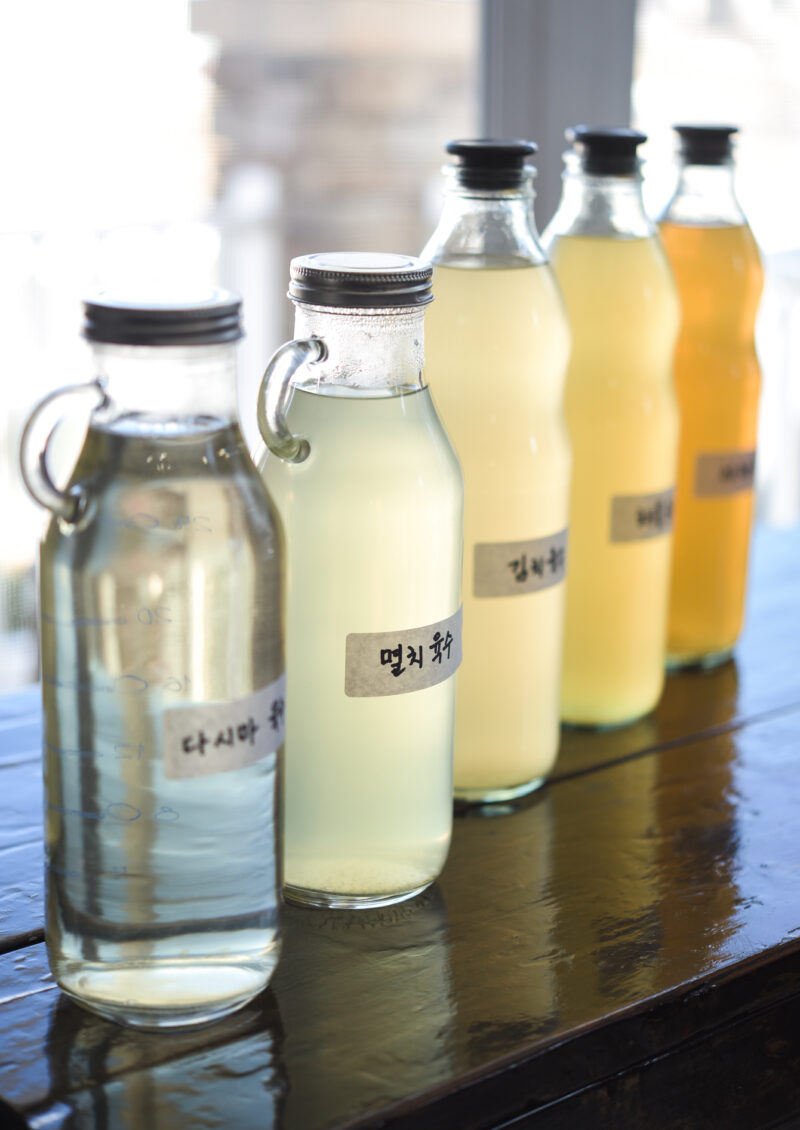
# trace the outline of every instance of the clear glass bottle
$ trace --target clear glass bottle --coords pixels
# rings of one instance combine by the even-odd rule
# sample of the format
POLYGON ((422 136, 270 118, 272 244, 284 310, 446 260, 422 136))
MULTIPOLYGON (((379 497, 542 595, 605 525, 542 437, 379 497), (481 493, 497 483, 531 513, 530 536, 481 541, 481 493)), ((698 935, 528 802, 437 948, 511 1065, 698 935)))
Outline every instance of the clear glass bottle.
POLYGON ((669 665, 716 665, 729 657, 742 627, 752 512, 758 412, 761 378, 754 340, 755 319, 764 279, 758 248, 734 192, 733 126, 678 125, 680 179, 660 221, 661 237, 675 277, 682 305, 682 322, 675 355, 675 382, 681 413, 681 434, 676 491, 676 507, 667 649, 669 665))
POLYGON ((288 898, 311 905, 349 907, 389 904, 414 895, 436 879, 445 861, 451 836, 455 670, 460 660, 460 603, 463 489, 459 466, 424 382, 423 308, 430 299, 430 269, 415 259, 391 254, 313 254, 292 260, 290 294, 296 306, 295 340, 281 347, 269 364, 259 400, 259 425, 269 450, 258 463, 284 524, 287 546, 287 753, 285 794, 284 889, 288 898))
POLYGON ((567 586, 561 717, 571 724, 619 726, 653 709, 662 691, 671 544, 672 506, 678 435, 678 418, 672 380, 672 359, 680 316, 674 283, 655 228, 644 213, 637 148, 646 136, 631 129, 599 129, 580 125, 566 134, 573 147, 565 156, 564 189, 559 207, 544 236, 567 307, 572 333, 572 353, 567 375, 566 413, 574 457, 570 509, 570 568, 567 586))
POLYGON ((51 511, 40 553, 40 606, 45 765, 46 935, 50 965, 61 988, 85 1006, 124 1024, 155 1028, 206 1022, 240 1007, 264 987, 277 961, 279 888, 275 814, 278 766, 282 754, 284 705, 280 529, 276 514, 247 452, 235 415, 235 343, 241 335, 238 298, 219 292, 193 305, 136 306, 101 295, 86 304, 85 335, 93 345, 94 382, 55 393, 37 407, 22 436, 22 472, 32 496, 51 511), (80 392, 95 399, 85 439, 65 491, 56 488, 46 465, 52 422, 65 392, 80 392))
POLYGON ((455 794, 466 801, 488 802, 512 799, 540 786, 556 759, 559 737, 559 707, 569 495, 570 451, 563 415, 563 387, 569 352, 569 331, 562 298, 533 224, 533 168, 525 162, 537 148, 526 141, 465 140, 446 145, 456 161, 445 169, 448 180, 441 220, 421 256, 434 264, 435 301, 427 320, 426 371, 437 407, 461 462, 465 483, 464 663, 458 677, 455 755, 455 794))

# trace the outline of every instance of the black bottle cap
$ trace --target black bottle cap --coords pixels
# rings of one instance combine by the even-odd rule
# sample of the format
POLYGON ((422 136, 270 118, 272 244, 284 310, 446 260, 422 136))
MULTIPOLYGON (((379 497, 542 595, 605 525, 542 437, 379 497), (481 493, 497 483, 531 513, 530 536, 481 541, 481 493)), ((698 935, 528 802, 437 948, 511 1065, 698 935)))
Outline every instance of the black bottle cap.
POLYGON ((679 138, 679 155, 686 164, 717 165, 727 163, 733 156, 733 137, 738 131, 738 127, 731 125, 690 125, 681 124, 672 126, 679 138))
POLYGON ((530 141, 515 139, 468 139, 449 141, 445 147, 446 151, 457 159, 454 164, 458 184, 467 188, 494 190, 518 188, 524 181, 529 169, 525 160, 537 151, 537 145, 530 141))
POLYGON ((239 297, 228 291, 214 290, 205 299, 189 302, 145 302, 123 299, 104 292, 84 301, 84 335, 89 341, 101 343, 153 346, 206 345, 238 341, 243 335, 240 316, 241 304, 239 297))
POLYGON ((566 138, 580 158, 583 171, 590 175, 616 175, 623 176, 635 174, 638 170, 637 147, 647 140, 647 135, 639 131, 625 127, 608 128, 579 125, 567 129, 565 134, 566 138))
POLYGON ((309 254, 292 259, 290 266, 290 284, 288 294, 292 300, 319 306, 353 308, 380 308, 424 305, 432 301, 432 267, 415 257, 388 253, 354 252, 328 252, 309 254))

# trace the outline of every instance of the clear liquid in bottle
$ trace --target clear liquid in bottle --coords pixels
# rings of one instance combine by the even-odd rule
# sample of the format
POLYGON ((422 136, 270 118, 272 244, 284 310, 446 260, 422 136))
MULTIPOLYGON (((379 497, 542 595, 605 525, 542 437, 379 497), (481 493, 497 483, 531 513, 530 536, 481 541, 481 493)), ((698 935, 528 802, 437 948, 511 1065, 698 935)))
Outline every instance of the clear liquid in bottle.
POLYGON ((72 530, 52 518, 43 544, 41 563, 42 672, 45 719, 47 938, 51 966, 61 987, 95 1010, 127 1024, 156 1027, 208 1021, 252 997, 266 982, 278 956, 275 815, 278 750, 256 759, 250 697, 282 676, 279 545, 276 520, 235 425, 200 418, 161 425, 132 414, 107 428, 91 426, 72 479, 90 490, 89 511, 72 530), (187 767, 172 773, 164 756, 164 734, 170 720, 187 730, 187 767), (211 731, 190 707, 219 712, 220 729, 211 731), (228 728, 238 702, 242 720, 228 728))

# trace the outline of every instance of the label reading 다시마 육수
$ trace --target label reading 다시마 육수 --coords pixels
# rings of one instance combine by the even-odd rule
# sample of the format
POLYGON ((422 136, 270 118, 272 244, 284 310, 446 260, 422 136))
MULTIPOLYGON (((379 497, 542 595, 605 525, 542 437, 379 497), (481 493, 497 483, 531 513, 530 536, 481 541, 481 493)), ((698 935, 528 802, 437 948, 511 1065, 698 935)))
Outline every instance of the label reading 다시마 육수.
POLYGON ((755 464, 756 454, 754 450, 699 454, 695 466, 694 492, 696 497, 705 498, 728 495, 752 490, 754 484, 755 464))
POLYGON ((286 678, 283 674, 270 685, 250 695, 231 702, 213 702, 176 707, 165 712, 163 718, 163 761, 165 778, 174 780, 213 775, 249 766, 275 753, 284 742, 286 678))
POLYGON ((349 697, 377 697, 401 694, 424 689, 444 681, 454 674, 460 665, 462 656, 462 611, 460 607, 450 618, 415 629, 368 633, 349 633, 346 638, 345 673, 345 694, 349 697))
POLYGON ((567 528, 545 537, 513 542, 477 543, 474 549, 474 575, 473 594, 477 598, 515 596, 538 591, 561 583, 566 577, 567 528))
POLYGON ((652 538, 667 534, 671 531, 673 519, 673 502, 674 490, 671 488, 663 491, 638 495, 622 495, 613 497, 611 501, 610 528, 610 539, 611 543, 628 542, 652 538))

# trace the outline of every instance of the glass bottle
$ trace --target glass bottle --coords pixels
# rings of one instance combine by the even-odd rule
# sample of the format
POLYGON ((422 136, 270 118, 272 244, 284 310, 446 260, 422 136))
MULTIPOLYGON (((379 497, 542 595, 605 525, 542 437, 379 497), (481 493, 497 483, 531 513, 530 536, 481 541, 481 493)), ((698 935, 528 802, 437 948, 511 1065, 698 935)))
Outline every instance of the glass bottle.
POLYGON ((526 141, 465 140, 446 145, 456 161, 445 169, 448 180, 441 220, 421 256, 434 264, 435 302, 427 319, 427 372, 436 404, 461 461, 465 482, 465 539, 464 630, 466 660, 459 674, 455 753, 455 793, 464 800, 485 802, 508 800, 541 786, 556 758, 559 736, 559 706, 569 494, 570 455, 562 402, 570 335, 562 299, 535 230, 532 210, 534 169, 525 162, 537 148, 526 141))
POLYGON ((764 278, 757 246, 734 192, 732 139, 737 127, 678 125, 680 164, 678 185, 660 221, 661 235, 682 302, 682 323, 675 354, 675 376, 681 422, 667 652, 670 665, 714 665, 728 658, 741 630, 752 517, 757 420, 761 379, 754 341, 755 318, 764 278))
POLYGON ((50 965, 61 988, 85 1006, 124 1024, 155 1028, 206 1022, 240 1007, 266 985, 279 955, 275 808, 284 714, 280 531, 276 514, 246 450, 235 413, 235 343, 241 335, 238 298, 218 292, 193 305, 138 306, 101 295, 85 304, 85 335, 93 346, 94 381, 54 393, 36 408, 23 435, 20 463, 33 498, 51 510, 40 553, 40 606, 45 768, 46 936, 50 965), (84 442, 65 491, 55 486, 47 462, 53 416, 61 413, 64 393, 82 394, 95 400, 84 442))
POLYGON ((566 416, 574 453, 570 513, 570 570, 567 587, 561 718, 574 725, 621 725, 645 714, 656 704, 662 690, 671 543, 672 506, 679 423, 672 381, 672 361, 679 314, 674 284, 657 233, 644 212, 637 149, 646 136, 631 129, 598 129, 580 125, 566 134, 573 147, 565 156, 564 188, 559 207, 544 236, 568 309, 573 345, 566 386, 566 416))
POLYGON ((355 907, 394 903, 421 891, 437 877, 448 853, 452 819, 452 772, 455 671, 460 661, 460 597, 463 489, 459 466, 424 382, 423 308, 430 300, 430 269, 414 258, 384 254, 320 253, 292 260, 290 294, 296 306, 295 340, 281 347, 269 363, 259 400, 259 425, 269 451, 258 464, 283 521, 287 544, 287 756, 285 790, 284 890, 289 899, 316 906, 355 907))

